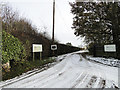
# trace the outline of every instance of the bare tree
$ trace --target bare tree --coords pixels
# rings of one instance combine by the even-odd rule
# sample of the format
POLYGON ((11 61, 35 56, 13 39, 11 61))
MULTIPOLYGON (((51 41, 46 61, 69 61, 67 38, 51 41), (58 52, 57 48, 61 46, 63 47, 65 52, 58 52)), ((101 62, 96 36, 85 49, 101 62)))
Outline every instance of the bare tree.
POLYGON ((16 23, 19 18, 18 12, 17 11, 13 11, 11 7, 7 4, 5 4, 1 6, 1 18, 2 16, 3 29, 5 29, 5 31, 10 32, 12 31, 12 28, 13 30, 16 23), (5 24, 5 25, 4 26, 4 24, 5 24))

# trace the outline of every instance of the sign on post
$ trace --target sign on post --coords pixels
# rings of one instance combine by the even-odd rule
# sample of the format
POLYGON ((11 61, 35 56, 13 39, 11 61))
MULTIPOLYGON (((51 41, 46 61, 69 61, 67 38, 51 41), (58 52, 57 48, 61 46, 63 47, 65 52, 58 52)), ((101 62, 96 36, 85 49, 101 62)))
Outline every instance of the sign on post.
POLYGON ((116 52, 116 45, 114 44, 110 44, 112 45, 104 45, 104 51, 107 52, 116 52))
POLYGON ((51 50, 57 50, 57 45, 51 45, 51 50))
POLYGON ((33 46, 33 62, 34 60, 34 52, 40 52, 40 61, 42 57, 41 52, 42 54, 42 44, 33 44, 32 48, 33 46))

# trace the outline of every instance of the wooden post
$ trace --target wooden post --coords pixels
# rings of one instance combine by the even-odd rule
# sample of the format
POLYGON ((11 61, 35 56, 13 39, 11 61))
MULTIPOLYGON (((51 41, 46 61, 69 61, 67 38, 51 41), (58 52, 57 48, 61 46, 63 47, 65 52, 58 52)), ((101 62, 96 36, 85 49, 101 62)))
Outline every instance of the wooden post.
MULTIPOLYGON (((52 43, 54 46, 54 35, 55 23, 55 0, 53 0, 53 26, 52 39, 52 43)), ((53 53, 52 52, 53 55, 51 56, 54 56, 54 50, 52 51, 53 53)))
POLYGON ((42 52, 40 52, 40 60, 42 60, 42 52))
POLYGON ((55 23, 55 0, 53 2, 53 26, 52 39, 54 45, 54 35, 55 23))
POLYGON ((33 53, 33 62, 34 60, 34 51, 33 53))

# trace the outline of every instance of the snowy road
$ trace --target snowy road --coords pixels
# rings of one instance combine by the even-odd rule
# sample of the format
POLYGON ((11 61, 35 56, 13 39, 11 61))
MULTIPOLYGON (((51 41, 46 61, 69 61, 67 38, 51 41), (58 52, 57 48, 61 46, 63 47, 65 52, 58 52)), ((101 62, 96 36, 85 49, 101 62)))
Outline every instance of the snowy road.
POLYGON ((62 56, 58 58, 63 58, 63 60, 59 63, 52 67, 46 70, 31 76, 17 81, 7 85, 6 83, 12 82, 11 81, 1 82, 0 85, 1 89, 2 87, 7 88, 113 88, 111 87, 115 88, 118 87, 118 68, 116 67, 112 67, 89 61, 84 58, 83 57, 81 54, 74 53, 70 54, 66 54, 64 57, 62 56))

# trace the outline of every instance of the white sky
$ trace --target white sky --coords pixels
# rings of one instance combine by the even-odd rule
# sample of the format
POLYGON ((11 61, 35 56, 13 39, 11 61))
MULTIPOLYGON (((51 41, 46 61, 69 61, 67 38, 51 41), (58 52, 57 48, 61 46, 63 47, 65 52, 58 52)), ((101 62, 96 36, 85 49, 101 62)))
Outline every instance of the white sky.
MULTIPOLYGON (((48 28, 46 30, 50 36, 52 35, 53 13, 53 0, 38 0, 40 1, 36 0, 3 0, 1 1, 7 2, 15 9, 17 9, 19 11, 20 15, 30 20, 31 20, 32 24, 36 26, 37 26, 38 29, 42 32, 43 32, 43 28, 41 31, 41 28, 46 27, 48 28)), ((73 2, 76 0, 56 0, 56 4, 55 8, 56 6, 55 17, 55 38, 61 42, 59 43, 63 43, 66 44, 67 42, 71 42, 73 46, 84 45, 83 40, 84 39, 77 39, 80 37, 76 37, 74 34, 74 30, 72 29, 71 29, 73 21, 73 16, 71 12, 70 14, 71 6, 70 7, 69 2, 73 2)))

